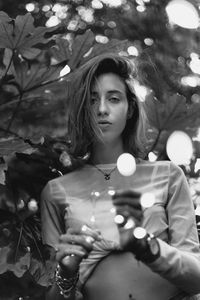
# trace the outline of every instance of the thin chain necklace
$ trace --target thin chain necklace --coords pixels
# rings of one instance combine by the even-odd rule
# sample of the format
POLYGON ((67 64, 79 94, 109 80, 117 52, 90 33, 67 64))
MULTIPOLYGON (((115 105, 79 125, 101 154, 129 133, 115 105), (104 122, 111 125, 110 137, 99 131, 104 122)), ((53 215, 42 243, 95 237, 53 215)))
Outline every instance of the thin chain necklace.
POLYGON ((106 180, 110 180, 110 177, 113 172, 114 172, 117 167, 116 165, 109 173, 105 172, 101 169, 95 165, 93 164, 94 167, 100 172, 104 175, 104 179, 106 180))

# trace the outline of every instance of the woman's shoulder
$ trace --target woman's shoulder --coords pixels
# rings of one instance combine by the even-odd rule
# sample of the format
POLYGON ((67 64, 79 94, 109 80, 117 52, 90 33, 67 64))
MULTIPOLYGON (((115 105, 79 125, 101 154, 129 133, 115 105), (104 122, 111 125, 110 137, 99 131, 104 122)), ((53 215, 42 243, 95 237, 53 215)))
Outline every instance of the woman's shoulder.
POLYGON ((47 202, 52 202, 57 204, 55 205, 60 205, 64 203, 66 204, 66 197, 68 197, 71 193, 71 191, 75 191, 79 189, 80 185, 79 183, 80 181, 80 175, 78 175, 82 172, 82 168, 81 168, 69 172, 61 176, 55 178, 48 181, 42 190, 40 197, 42 201, 47 202))
POLYGON ((63 174, 49 181, 48 184, 53 186, 56 185, 60 184, 60 185, 64 184, 65 185, 68 181, 68 183, 72 181, 77 180, 80 175, 84 172, 85 172, 86 166, 81 166, 81 167, 74 169, 70 171, 65 174, 63 174))
POLYGON ((151 162, 153 161, 144 160, 140 159, 137 164, 137 168, 145 170, 149 169, 153 171, 154 170, 155 170, 159 171, 168 175, 173 174, 179 175, 183 175, 184 173, 181 167, 175 164, 171 161, 165 160, 155 161, 151 162))
POLYGON ((170 165, 174 165, 173 162, 166 160, 161 160, 151 161, 142 159, 138 159, 137 164, 139 166, 150 167, 154 168, 155 167, 160 167, 158 166, 162 167, 169 168, 172 166, 170 165))

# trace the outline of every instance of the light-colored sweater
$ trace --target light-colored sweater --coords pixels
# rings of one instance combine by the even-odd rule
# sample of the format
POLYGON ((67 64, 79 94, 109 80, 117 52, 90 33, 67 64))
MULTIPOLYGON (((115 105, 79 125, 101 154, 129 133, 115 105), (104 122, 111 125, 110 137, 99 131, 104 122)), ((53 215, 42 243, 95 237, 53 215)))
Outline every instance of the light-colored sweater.
MULTIPOLYGON (((148 192, 154 193, 156 201, 153 206, 144 210, 144 217, 142 226, 146 229, 148 233, 152 233, 158 238, 161 254, 157 260, 147 266, 136 261, 133 256, 130 264, 130 270, 133 270, 130 280, 133 287, 133 299, 142 300, 166 300, 183 292, 189 295, 200 293, 200 251, 195 219, 194 209, 186 179, 181 169, 168 161, 151 162, 142 161, 137 164, 136 172, 131 176, 125 177, 120 174, 117 169, 111 174, 110 180, 105 180, 103 174, 93 166, 87 165, 63 176, 50 181, 45 187, 41 196, 42 200, 41 205, 42 234, 44 243, 54 246, 58 243, 59 235, 65 233, 69 227, 83 225, 94 226, 100 230, 104 238, 101 242, 95 242, 93 250, 87 259, 83 260, 80 267, 80 281, 81 285, 87 284, 88 278, 100 260, 119 248, 119 234, 111 212, 112 204, 111 198, 108 194, 109 187, 116 189, 133 189, 141 193, 148 192), (96 191, 101 194, 95 202, 91 197, 91 191, 96 191), (145 284, 140 282, 144 275, 145 284)), ((109 164, 105 165, 98 165, 98 167, 107 172, 113 169, 116 165, 109 164)), ((190 299, 189 296, 185 298, 179 297, 174 299, 190 299)), ((115 287, 120 290, 120 285, 115 287)))

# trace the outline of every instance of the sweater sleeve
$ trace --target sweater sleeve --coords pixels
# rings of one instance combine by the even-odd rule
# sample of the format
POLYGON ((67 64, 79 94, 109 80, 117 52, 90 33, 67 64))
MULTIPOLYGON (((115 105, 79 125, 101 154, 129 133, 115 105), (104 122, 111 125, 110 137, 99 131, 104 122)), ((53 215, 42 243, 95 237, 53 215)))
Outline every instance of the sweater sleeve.
POLYGON ((152 270, 171 282, 184 291, 190 294, 195 294, 200 293, 200 252, 199 243, 195 218, 195 214, 193 202, 192 202, 188 185, 183 171, 172 163, 170 163, 168 194, 168 199, 166 207, 166 213, 168 218, 169 230, 169 244, 159 239, 158 240, 160 247, 161 255, 157 260, 149 265, 152 270))
POLYGON ((59 236, 64 233, 65 233, 64 216, 63 216, 65 209, 64 205, 65 197, 64 193, 62 193, 62 189, 57 186, 54 181, 50 181, 44 188, 41 194, 41 219, 42 235, 42 239, 44 243, 49 245, 55 247, 59 240, 59 236))

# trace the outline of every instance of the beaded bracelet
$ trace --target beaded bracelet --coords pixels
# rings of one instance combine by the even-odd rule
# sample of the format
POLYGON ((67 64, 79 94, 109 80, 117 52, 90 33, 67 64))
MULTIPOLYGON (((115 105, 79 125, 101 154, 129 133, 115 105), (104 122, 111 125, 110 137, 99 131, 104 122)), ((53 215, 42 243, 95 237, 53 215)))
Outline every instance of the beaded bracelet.
POLYGON ((59 264, 56 269, 55 278, 56 283, 59 288, 60 292, 60 293, 63 297, 67 299, 75 289, 79 278, 79 272, 77 272, 75 276, 68 278, 63 277, 61 274, 61 268, 59 264))

